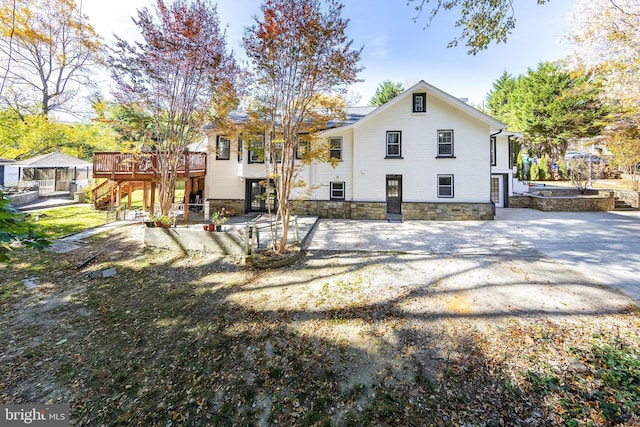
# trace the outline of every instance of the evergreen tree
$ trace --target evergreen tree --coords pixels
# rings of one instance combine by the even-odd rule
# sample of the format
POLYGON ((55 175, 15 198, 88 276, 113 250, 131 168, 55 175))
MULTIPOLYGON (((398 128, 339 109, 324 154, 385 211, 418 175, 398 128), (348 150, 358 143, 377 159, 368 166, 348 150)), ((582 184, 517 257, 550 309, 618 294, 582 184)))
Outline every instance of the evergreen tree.
POLYGON ((402 93, 404 89, 401 83, 394 83, 389 80, 384 80, 378 87, 374 95, 371 99, 369 105, 372 106, 380 106, 402 93))
POLYGON ((513 128, 525 133, 526 139, 537 147, 536 151, 548 154, 555 162, 563 156, 571 139, 598 135, 604 126, 603 121, 609 111, 601 102, 599 86, 584 76, 574 76, 551 63, 541 63, 536 70, 529 69, 527 74, 519 78, 509 104, 514 117, 513 128))
POLYGON ((509 127, 513 127, 515 123, 512 105, 510 102, 516 89, 517 79, 515 78, 505 70, 501 76, 493 83, 493 89, 487 94, 487 106, 490 115, 509 125, 509 127))

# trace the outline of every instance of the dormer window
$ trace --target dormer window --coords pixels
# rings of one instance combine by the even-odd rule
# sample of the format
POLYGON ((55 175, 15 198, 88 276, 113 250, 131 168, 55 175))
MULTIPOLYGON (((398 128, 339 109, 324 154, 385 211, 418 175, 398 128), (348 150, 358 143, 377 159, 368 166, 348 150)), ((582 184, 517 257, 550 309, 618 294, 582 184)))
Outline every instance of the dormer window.
POLYGON ((422 113, 426 112, 426 93, 416 93, 414 94, 413 95, 413 112, 416 113, 422 113))

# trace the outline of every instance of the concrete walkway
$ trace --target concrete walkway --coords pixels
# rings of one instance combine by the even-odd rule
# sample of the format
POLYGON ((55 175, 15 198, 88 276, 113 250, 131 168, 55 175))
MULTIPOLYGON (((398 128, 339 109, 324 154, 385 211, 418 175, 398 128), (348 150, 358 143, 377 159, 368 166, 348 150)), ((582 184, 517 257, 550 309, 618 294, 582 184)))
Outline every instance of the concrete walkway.
POLYGON ((382 221, 320 220, 308 246, 309 250, 416 252, 437 255, 482 255, 512 257, 537 257, 541 254, 554 259, 600 283, 620 290, 640 303, 640 212, 595 212, 585 213, 545 212, 529 209, 498 209, 495 221, 448 222, 434 221, 407 221, 403 223, 391 223, 382 221))

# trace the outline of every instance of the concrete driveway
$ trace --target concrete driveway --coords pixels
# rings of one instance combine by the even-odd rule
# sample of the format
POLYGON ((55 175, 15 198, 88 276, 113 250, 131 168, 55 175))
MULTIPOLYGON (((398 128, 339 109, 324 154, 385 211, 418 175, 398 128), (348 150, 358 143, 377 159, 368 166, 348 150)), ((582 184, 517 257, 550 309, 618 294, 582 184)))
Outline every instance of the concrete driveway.
POLYGON ((490 255, 521 258, 547 256, 588 277, 597 282, 620 290, 640 304, 640 212, 617 211, 613 212, 545 212, 529 209, 498 209, 495 221, 444 222, 432 221, 408 221, 401 223, 391 223, 384 221, 320 220, 308 244, 308 250, 419 252, 436 255, 490 255))

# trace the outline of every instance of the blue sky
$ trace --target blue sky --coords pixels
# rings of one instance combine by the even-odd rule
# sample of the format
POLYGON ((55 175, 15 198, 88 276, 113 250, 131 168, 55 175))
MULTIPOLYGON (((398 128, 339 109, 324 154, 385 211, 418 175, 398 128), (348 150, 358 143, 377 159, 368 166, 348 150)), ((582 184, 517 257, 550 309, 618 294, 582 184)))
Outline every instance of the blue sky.
MULTIPOLYGON (((405 88, 419 80, 423 80, 457 97, 465 97, 476 106, 483 102, 493 83, 505 70, 515 75, 523 73, 529 68, 535 68, 540 61, 556 60, 564 57, 569 46, 558 41, 565 32, 565 18, 575 4, 575 0, 554 0, 539 7, 534 0, 516 1, 516 28, 506 44, 494 45, 474 56, 466 54, 466 47, 447 48, 447 43, 461 32, 453 26, 457 16, 454 12, 439 14, 431 27, 425 29, 427 12, 416 24, 413 20, 417 13, 403 0, 342 0, 345 5, 344 15, 351 20, 347 32, 356 47, 364 47, 361 64, 365 68, 359 76, 364 81, 353 86, 352 91, 360 95, 360 105, 366 105, 381 82, 387 79, 404 84, 405 88)), ((131 20, 137 9, 153 4, 151 0, 84 0, 83 8, 97 31, 109 41, 113 33, 127 39, 136 37, 137 31, 131 20)), ((242 56, 241 38, 245 27, 252 23, 252 16, 258 14, 261 0, 223 0, 218 2, 218 10, 222 24, 227 28, 228 44, 238 56, 242 56)))

